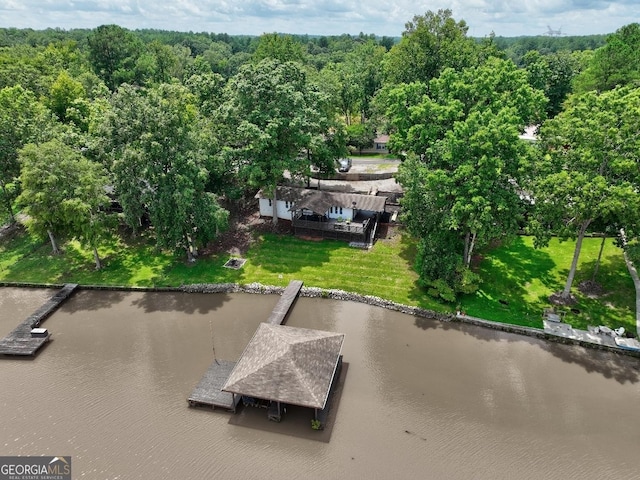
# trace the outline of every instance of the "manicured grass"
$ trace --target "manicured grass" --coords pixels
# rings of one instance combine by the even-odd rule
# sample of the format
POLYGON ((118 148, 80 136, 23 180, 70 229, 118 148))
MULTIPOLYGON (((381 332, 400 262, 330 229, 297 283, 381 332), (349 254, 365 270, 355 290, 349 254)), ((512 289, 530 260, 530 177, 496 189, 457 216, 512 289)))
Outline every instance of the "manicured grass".
POLYGON ((245 271, 246 278, 259 279, 263 283, 282 285, 295 278, 303 280, 307 285, 325 288, 337 288, 358 293, 378 296, 401 303, 443 310, 443 306, 421 293, 417 285, 417 276, 410 267, 414 256, 414 245, 403 236, 397 236, 392 240, 379 242, 369 251, 351 248, 344 242, 327 240, 321 241, 306 241, 291 237, 277 237, 273 235, 264 235, 259 245, 248 254, 249 266, 245 271))
MULTIPOLYGON (((229 258, 227 254, 202 258, 192 264, 186 264, 184 257, 157 250, 150 239, 141 237, 126 242, 116 237, 103 244, 99 251, 104 260, 104 269, 95 270, 91 253, 74 241, 66 243, 64 256, 52 256, 48 243, 36 240, 25 233, 0 241, 0 282, 65 283, 148 286, 176 286, 194 283, 258 283, 283 286, 293 279, 303 280, 305 285, 329 289, 338 289, 385 298, 400 303, 440 311, 454 311, 456 305, 438 303, 419 288, 413 266, 415 255, 415 242, 406 235, 397 235, 393 239, 380 241, 370 251, 351 248, 346 243, 330 240, 312 241, 266 233, 258 238, 246 256, 247 262, 239 271, 222 267, 229 258)), ((540 327, 542 310, 549 305, 548 295, 562 289, 572 256, 574 243, 553 241, 547 249, 534 250, 531 237, 519 237, 511 244, 485 252, 478 269, 483 281, 478 293, 460 298, 459 307, 470 315, 501 322, 540 327)), ((594 325, 622 326, 635 332, 635 291, 621 252, 611 240, 607 241, 597 280, 605 290, 599 298, 589 298, 579 293, 577 286, 580 281, 591 278, 600 245, 600 239, 585 239, 573 290, 578 300, 572 311, 567 307, 566 321, 579 328, 594 325)))
MULTIPOLYGON (((540 327, 543 309, 550 306, 548 298, 551 293, 562 290, 568 273, 575 243, 571 241, 563 242, 553 239, 548 248, 537 250, 533 248, 533 239, 529 237, 519 237, 511 245, 494 249, 485 256, 479 268, 483 281, 480 289, 475 295, 465 297, 461 302, 462 308, 471 315, 508 323, 540 327)), ((608 325, 614 327, 624 326, 627 330, 635 332, 635 292, 632 280, 627 270, 621 250, 614 245, 612 240, 607 240, 596 281, 603 285, 603 294, 597 298, 590 298, 580 293, 577 287, 581 281, 591 279, 601 242, 601 238, 586 238, 584 242, 572 291, 578 302, 570 307, 563 307, 566 312, 565 320, 577 328, 585 329, 589 325, 608 325)))
POLYGON ((50 244, 36 239, 26 234, 20 234, 0 243, 0 280, 8 282, 43 283, 58 283, 71 282, 83 284, 94 284, 152 286, 163 276, 165 269, 173 262, 173 257, 157 251, 148 240, 142 238, 127 244, 117 237, 103 243, 99 250, 105 268, 96 272, 91 251, 82 247, 77 241, 66 242, 63 246, 63 255, 52 255, 50 244))
POLYGON ((422 293, 417 285, 417 275, 411 268, 414 255, 414 244, 405 236, 397 236, 392 240, 380 242, 370 251, 348 247, 348 243, 328 240, 309 241, 290 236, 262 235, 246 257, 248 261, 239 271, 222 267, 230 256, 222 255, 203 258, 192 264, 187 264, 182 257, 159 251, 146 238, 138 239, 135 243, 114 239, 104 244, 99 251, 104 260, 102 269, 96 272, 91 253, 74 241, 66 243, 64 255, 58 256, 51 255, 49 244, 37 241, 26 235, 17 236, 0 244, 0 282, 56 283, 73 282, 83 284, 129 285, 140 286, 175 286, 192 283, 258 282, 271 285, 286 285, 291 279, 301 279, 307 285, 330 289, 341 289, 358 293, 378 296, 401 303, 441 310, 448 309, 422 293))

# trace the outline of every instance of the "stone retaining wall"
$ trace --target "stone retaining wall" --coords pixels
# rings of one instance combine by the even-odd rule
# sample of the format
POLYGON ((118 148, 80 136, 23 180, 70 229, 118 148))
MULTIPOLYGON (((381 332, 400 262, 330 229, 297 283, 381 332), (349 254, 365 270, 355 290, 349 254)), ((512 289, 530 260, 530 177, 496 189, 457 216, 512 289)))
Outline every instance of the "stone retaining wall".
MULTIPOLYGON (((326 298, 335 300, 352 301, 383 308, 418 317, 431 319, 443 322, 456 322, 474 325, 515 334, 524 335, 558 343, 574 345, 616 353, 640 358, 640 351, 627 350, 559 336, 547 333, 540 329, 490 321, 465 315, 457 315, 429 310, 397 303, 374 296, 364 295, 338 290, 303 286, 300 292, 300 296, 314 298, 326 298)), ((79 286, 78 289, 141 291, 200 293, 222 293, 283 294, 285 287, 265 285, 258 283, 245 284, 225 283, 223 284, 193 284, 176 287, 126 287, 91 285, 79 286)), ((0 283, 0 286, 29 287, 61 287, 61 285, 0 283)))
MULTIPOLYGON (((562 337, 544 332, 544 330, 535 328, 490 321, 465 315, 457 315, 439 312, 401 304, 373 296, 364 295, 338 290, 303 286, 300 292, 300 296, 314 298, 320 297, 335 300, 352 301, 396 311, 404 314, 446 322, 458 322, 541 339, 558 343, 574 345, 626 355, 640 358, 640 351, 634 351, 587 342, 581 340, 562 337)), ((282 294, 285 288, 252 283, 247 285, 229 284, 201 284, 189 285, 181 287, 183 291, 193 293, 241 293, 264 294, 282 294)))
POLYGON ((317 180, 346 181, 368 181, 387 180, 395 177, 396 173, 394 172, 352 172, 346 173, 336 172, 330 174, 321 176, 312 174, 311 177, 317 180))

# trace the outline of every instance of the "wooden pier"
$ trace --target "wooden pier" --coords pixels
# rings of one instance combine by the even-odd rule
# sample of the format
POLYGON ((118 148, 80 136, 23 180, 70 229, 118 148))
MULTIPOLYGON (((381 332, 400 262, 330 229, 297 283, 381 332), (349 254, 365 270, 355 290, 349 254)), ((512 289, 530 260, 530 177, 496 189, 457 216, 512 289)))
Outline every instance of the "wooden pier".
POLYGON ((36 332, 32 332, 33 329, 37 329, 43 321, 47 318, 74 292, 78 285, 76 284, 65 284, 61 290, 53 296, 35 312, 22 322, 16 328, 0 341, 0 354, 8 355, 29 356, 33 356, 45 343, 49 341, 50 335, 46 330, 41 329, 36 332))
POLYGON ((234 412, 239 402, 241 397, 221 390, 237 362, 232 362, 220 360, 214 360, 201 380, 191 394, 188 399, 189 406, 196 407, 223 408, 234 412))
MULTIPOLYGON (((236 408, 241 399, 241 396, 221 391, 236 363, 222 360, 214 360, 205 374, 188 398, 189 405, 193 407, 224 408, 235 413, 236 408)), ((268 319, 266 323, 281 325, 286 317, 297 297, 304 282, 298 280, 294 280, 289 283, 268 319)))
POLYGON ((286 288, 277 304, 273 310, 266 323, 279 325, 283 323, 298 295, 304 282, 297 280, 292 280, 286 288))

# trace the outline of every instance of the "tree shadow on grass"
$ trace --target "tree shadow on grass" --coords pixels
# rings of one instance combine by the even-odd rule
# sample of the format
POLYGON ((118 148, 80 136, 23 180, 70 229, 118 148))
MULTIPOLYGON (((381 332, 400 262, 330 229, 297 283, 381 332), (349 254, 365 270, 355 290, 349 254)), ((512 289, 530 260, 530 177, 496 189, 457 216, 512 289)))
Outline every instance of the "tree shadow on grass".
POLYGON ((553 272, 556 265, 551 256, 545 251, 526 245, 522 237, 516 237, 509 245, 489 251, 492 261, 483 263, 480 269, 487 281, 502 288, 502 296, 509 296, 524 302, 524 296, 528 291, 527 287, 533 280, 538 280, 546 287, 552 290, 557 286, 557 280, 553 272))
POLYGON ((581 264, 575 278, 572 290, 578 298, 578 303, 576 307, 592 313, 594 319, 605 319, 603 324, 619 326, 615 324, 622 321, 625 328, 635 328, 635 289, 632 278, 629 274, 622 254, 618 257, 611 257, 601 263, 595 280, 602 288, 602 292, 597 295, 587 295, 581 292, 579 288, 581 282, 591 280, 596 266, 596 259, 581 264))
POLYGON ((31 236, 24 232, 6 245, 7 259, 1 258, 4 254, 0 250, 0 265, 5 262, 0 271, 4 280, 11 282, 40 283, 63 283, 61 272, 70 268, 69 263, 63 255, 53 255, 49 243, 31 236))
MULTIPOLYGON (((428 295, 424 288, 420 284, 419 280, 416 280, 409 291, 407 292, 407 296, 413 304, 421 308, 439 311, 453 311, 453 305, 447 305, 428 295)), ((399 234, 400 250, 399 257, 403 259, 412 270, 415 271, 415 267, 417 251, 417 242, 407 234, 399 234)))
POLYGON ((416 260, 417 250, 417 241, 412 238, 406 234, 400 234, 400 242, 401 246, 400 253, 400 257, 404 260, 410 265, 414 268, 416 260))
POLYGON ((116 253, 110 254, 103 259, 103 268, 99 271, 95 271, 85 272, 84 277, 87 283, 94 283, 98 284, 103 283, 106 277, 109 284, 116 285, 130 285, 153 286, 157 283, 160 283, 166 269, 170 267, 172 259, 168 260, 165 255, 158 252, 153 252, 152 249, 146 250, 140 250, 132 249, 121 255, 116 253), (139 274, 142 268, 152 273, 146 278, 139 274))
POLYGON ((580 366, 590 373, 598 373, 604 377, 613 379, 622 384, 629 382, 634 384, 640 382, 640 366, 636 357, 575 345, 569 345, 527 336, 474 325, 455 322, 444 322, 433 319, 415 317, 414 324, 422 330, 434 330, 439 329, 459 332, 465 335, 470 335, 476 339, 487 342, 495 341, 522 342, 538 347, 565 362, 580 366))
MULTIPOLYGON (((549 304, 545 294, 540 295, 532 301, 530 285, 535 281, 541 282, 545 289, 552 291, 558 287, 553 271, 556 266, 550 255, 544 251, 528 246, 521 237, 516 237, 509 245, 491 250, 483 259, 477 271, 482 279, 479 290, 474 294, 461 296, 459 301, 464 310, 469 310, 481 317, 494 320, 531 326, 540 326, 540 316, 543 306, 549 304)), ((417 282, 409 295, 411 299, 424 308, 432 308, 435 303, 443 306, 439 310, 449 310, 446 306, 428 298, 423 288, 417 282)), ((403 247, 401 257, 415 265, 416 244, 413 240, 402 238, 403 247)))
POLYGON ((537 327, 541 326, 540 316, 545 305, 549 305, 547 293, 558 289, 558 285, 554 270, 557 266, 551 256, 546 252, 526 245, 522 237, 517 237, 508 245, 495 248, 487 253, 481 262, 477 271, 483 279, 479 289, 475 294, 462 297, 460 301, 462 308, 479 317, 499 321, 537 327))

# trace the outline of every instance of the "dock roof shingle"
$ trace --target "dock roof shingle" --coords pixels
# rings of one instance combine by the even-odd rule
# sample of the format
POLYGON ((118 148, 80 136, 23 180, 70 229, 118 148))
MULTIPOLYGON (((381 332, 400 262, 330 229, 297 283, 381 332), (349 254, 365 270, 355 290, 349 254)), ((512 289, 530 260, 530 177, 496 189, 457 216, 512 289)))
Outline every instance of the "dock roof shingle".
POLYGON ((344 334, 263 323, 258 328, 226 382, 221 390, 233 393, 307 407, 322 409, 326 403, 344 339, 344 334))

